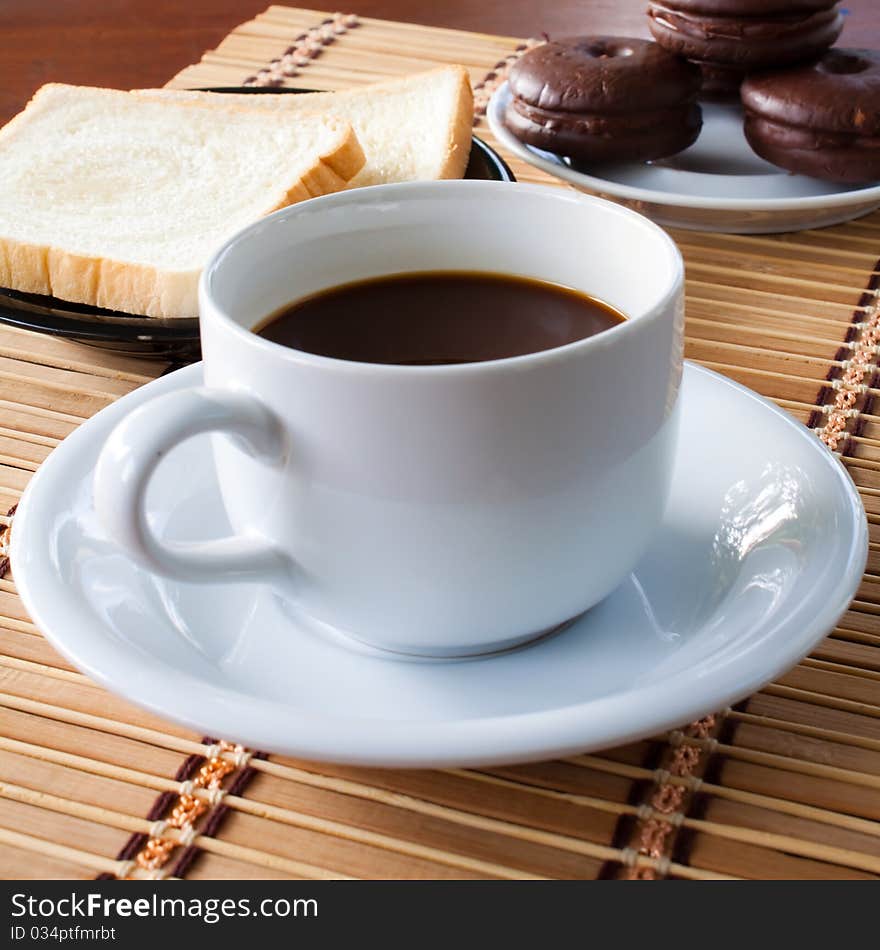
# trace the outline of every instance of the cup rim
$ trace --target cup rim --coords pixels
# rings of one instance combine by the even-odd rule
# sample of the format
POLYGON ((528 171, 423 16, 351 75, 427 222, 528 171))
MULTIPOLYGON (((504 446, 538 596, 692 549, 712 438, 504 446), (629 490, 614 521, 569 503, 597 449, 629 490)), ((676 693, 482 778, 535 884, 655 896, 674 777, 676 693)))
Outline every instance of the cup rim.
MULTIPOLYGON (((439 377, 527 370, 612 346, 632 333, 643 320, 667 309, 682 288, 684 280, 684 262, 677 244, 665 230, 645 216, 631 209, 601 197, 568 191, 550 185, 464 180, 438 180, 383 184, 342 191, 289 205, 245 227, 232 236, 211 256, 199 279, 200 320, 215 320, 245 344, 265 353, 292 363, 335 372, 406 377, 439 377), (654 303, 638 318, 625 320, 597 334, 559 346, 520 355, 489 360, 435 365, 419 365, 372 363, 313 354, 277 343, 260 336, 234 319, 214 296, 212 285, 215 273, 229 256, 235 254, 239 244, 253 236, 254 232, 274 229, 279 223, 306 213, 347 204, 373 204, 382 201, 406 201, 442 190, 464 192, 495 192, 512 188, 537 196, 542 200, 601 206, 605 212, 621 216, 649 232, 665 246, 671 266, 668 283, 654 303)), ((398 273, 390 268, 384 274, 398 273)))

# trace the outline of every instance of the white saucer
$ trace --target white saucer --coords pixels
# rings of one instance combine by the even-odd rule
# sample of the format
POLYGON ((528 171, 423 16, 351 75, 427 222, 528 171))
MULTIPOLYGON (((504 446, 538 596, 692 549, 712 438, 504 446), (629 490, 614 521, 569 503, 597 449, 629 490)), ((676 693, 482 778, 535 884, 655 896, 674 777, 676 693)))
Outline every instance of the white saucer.
POLYGON ((512 95, 506 82, 494 94, 487 108, 487 121, 498 142, 526 162, 589 193, 602 195, 627 205, 666 226, 733 233, 767 233, 808 229, 839 223, 868 213, 880 206, 880 183, 867 186, 847 186, 787 172, 759 158, 751 149, 743 133, 741 107, 737 104, 702 103, 704 123, 698 142, 680 154, 657 163, 607 163, 587 169, 583 166, 572 167, 565 158, 520 142, 505 126, 502 118, 512 95))
MULTIPOLYGON (((118 401, 79 428, 55 450, 31 481, 14 520, 12 556, 15 579, 28 611, 55 647, 92 678, 142 706, 204 733, 299 757, 386 766, 473 765, 548 758, 621 743, 682 724, 750 694, 799 660, 834 626, 859 585, 867 553, 867 526, 860 499, 843 467, 807 429, 756 395, 700 367, 685 366, 681 444, 667 516, 650 553, 615 593, 562 632, 509 653, 466 660, 423 660, 373 651, 341 637, 283 605, 264 585, 198 586, 158 578, 137 567, 101 530, 92 507, 91 478, 96 456, 112 426, 140 403, 157 394, 200 382, 198 364, 160 379, 118 401)), ((225 521, 205 435, 178 448, 159 468, 148 503, 154 530, 165 538, 194 539, 225 534, 225 521)))

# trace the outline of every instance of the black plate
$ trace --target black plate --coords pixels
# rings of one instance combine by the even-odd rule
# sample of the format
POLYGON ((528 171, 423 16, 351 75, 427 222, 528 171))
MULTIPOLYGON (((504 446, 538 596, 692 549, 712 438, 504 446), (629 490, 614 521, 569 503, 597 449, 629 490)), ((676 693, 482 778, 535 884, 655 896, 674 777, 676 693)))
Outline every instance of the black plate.
MULTIPOLYGON (((197 318, 162 319, 133 315, 65 301, 57 298, 0 288, 0 322, 26 329, 62 337, 122 354, 166 360, 188 361, 199 359, 199 324, 197 318)), ((479 180, 515 181, 514 175, 503 159, 483 141, 474 136, 465 178, 479 180)), ((313 91, 304 89, 252 87, 223 87, 206 90, 211 92, 259 94, 302 93, 313 91)))

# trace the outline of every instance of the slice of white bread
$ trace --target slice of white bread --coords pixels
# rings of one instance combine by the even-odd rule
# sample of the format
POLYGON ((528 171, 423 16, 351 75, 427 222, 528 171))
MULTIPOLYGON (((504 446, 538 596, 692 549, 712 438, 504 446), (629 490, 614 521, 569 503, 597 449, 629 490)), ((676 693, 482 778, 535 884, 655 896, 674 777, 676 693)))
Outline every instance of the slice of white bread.
POLYGON ((447 66, 391 80, 333 93, 279 94, 225 94, 180 90, 134 90, 135 94, 145 97, 206 102, 222 106, 229 102, 251 109, 269 111, 284 116, 310 113, 329 113, 350 121, 366 154, 366 163, 349 187, 415 180, 459 178, 464 174, 471 146, 473 115, 473 98, 467 71, 461 66, 447 66))
POLYGON ((363 165, 364 155, 349 122, 333 117, 304 115, 291 122, 264 111, 150 99, 122 91, 52 84, 40 88, 24 111, 0 130, 0 286, 137 314, 166 318, 197 316, 197 278, 210 255, 230 235, 265 214, 302 199, 343 189, 363 165))

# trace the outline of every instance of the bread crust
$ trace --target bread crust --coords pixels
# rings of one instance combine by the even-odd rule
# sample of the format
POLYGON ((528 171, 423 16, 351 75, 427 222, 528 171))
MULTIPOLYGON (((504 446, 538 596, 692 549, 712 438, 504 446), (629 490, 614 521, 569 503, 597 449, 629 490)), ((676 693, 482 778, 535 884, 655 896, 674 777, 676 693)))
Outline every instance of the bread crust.
POLYGON ((443 179, 453 179, 463 177, 469 157, 472 139, 473 119, 473 95, 467 71, 462 67, 458 67, 457 108, 454 114, 448 133, 447 155, 439 176, 443 179))
MULTIPOLYGON (((24 242, 11 236, 0 234, 0 286, 24 292, 53 296, 70 301, 133 314, 166 319, 198 317, 198 283, 202 268, 171 271, 148 265, 73 252, 60 246, 24 242)), ((307 198, 343 190, 364 164, 365 156, 350 123, 337 119, 338 133, 325 151, 316 157, 313 165, 296 180, 281 183, 278 193, 267 197, 266 214, 307 198)), ((26 114, 49 90, 74 88, 60 84, 48 84, 37 91, 26 108, 0 130, 0 147, 26 119, 26 114)), ((108 97, 129 96, 128 92, 77 86, 108 97)), ((187 109, 203 110, 207 107, 196 99, 177 103, 187 109)), ((248 113, 247 109, 230 106, 229 112, 248 113)))

